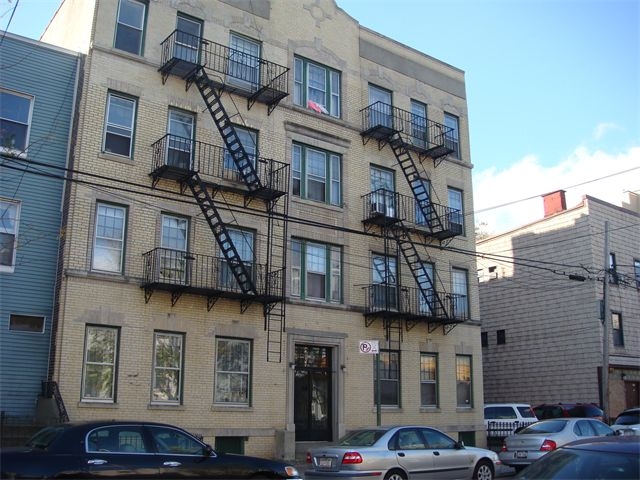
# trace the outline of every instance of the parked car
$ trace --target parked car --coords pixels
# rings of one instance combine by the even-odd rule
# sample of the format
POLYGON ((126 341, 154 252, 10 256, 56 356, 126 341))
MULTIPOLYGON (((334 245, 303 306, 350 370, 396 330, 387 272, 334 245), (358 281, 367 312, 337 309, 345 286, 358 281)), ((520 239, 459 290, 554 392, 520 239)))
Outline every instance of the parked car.
POLYGON ((181 428, 166 424, 136 421, 92 421, 90 422, 62 424, 44 428, 28 441, 27 446, 2 449, 0 453, 0 478, 77 478, 100 477, 133 479, 138 478, 174 478, 183 477, 192 479, 247 478, 302 479, 296 468, 286 463, 253 457, 213 452, 212 448, 181 428))
POLYGON ((614 437, 599 437, 572 442, 546 455, 541 459, 523 470, 515 476, 513 480, 564 480, 569 479, 592 480, 637 480, 640 476, 640 437, 634 436, 616 436, 614 437))
POLYGON ((537 421, 539 421, 530 405, 522 403, 497 403, 495 404, 485 404, 484 409, 484 420, 488 436, 499 436, 503 437, 511 434, 517 429, 537 421))
POLYGON ((614 422, 611 426, 614 430, 627 434, 640 435, 640 408, 632 408, 624 411, 617 416, 614 422))
POLYGON ((582 438, 598 436, 615 435, 613 429, 599 420, 587 418, 558 418, 539 421, 526 427, 515 434, 505 438, 499 457, 503 464, 513 467, 517 470, 521 470, 546 454, 565 444, 582 438))
POLYGON ((571 417, 595 418, 604 422, 604 412, 597 405, 590 403, 559 403, 555 404, 542 404, 533 408, 535 414, 539 420, 554 418, 571 417))
POLYGON ((346 480, 363 478, 385 480, 430 479, 462 479, 493 480, 496 468, 500 463, 496 453, 489 450, 465 446, 437 429, 425 426, 393 426, 366 428, 353 431, 346 435, 334 445, 312 449, 307 455, 307 461, 311 467, 305 471, 305 479, 321 478, 346 480))

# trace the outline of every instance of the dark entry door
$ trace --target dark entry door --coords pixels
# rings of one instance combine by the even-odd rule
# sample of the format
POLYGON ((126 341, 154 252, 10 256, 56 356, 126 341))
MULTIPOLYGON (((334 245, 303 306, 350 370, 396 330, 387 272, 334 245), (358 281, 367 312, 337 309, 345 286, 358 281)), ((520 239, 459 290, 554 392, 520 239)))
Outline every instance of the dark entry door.
POLYGON ((296 441, 328 441, 332 440, 331 386, 332 382, 331 361, 331 348, 327 347, 311 345, 296 345, 295 352, 295 364, 294 417, 296 429, 296 441))

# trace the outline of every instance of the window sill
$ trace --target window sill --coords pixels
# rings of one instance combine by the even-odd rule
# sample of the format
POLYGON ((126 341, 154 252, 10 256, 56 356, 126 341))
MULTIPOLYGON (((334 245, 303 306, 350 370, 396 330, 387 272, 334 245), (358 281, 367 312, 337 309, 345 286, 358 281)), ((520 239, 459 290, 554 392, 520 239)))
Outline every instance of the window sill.
POLYGON ((419 411, 422 413, 429 413, 440 412, 441 410, 439 406, 421 406, 419 411))
POLYGON ((107 152, 101 152, 97 154, 99 159, 114 161, 121 163, 128 164, 132 164, 135 162, 134 161, 131 157, 127 157, 107 152))
POLYGON ((252 406, 246 405, 235 405, 213 404, 210 410, 213 412, 253 412, 254 410, 252 406))
POLYGON ((149 410, 159 410, 174 411, 178 410, 181 411, 185 411, 186 407, 184 405, 178 404, 158 404, 150 403, 147 408, 149 410))
POLYGON ((82 400, 77 404, 78 408, 93 408, 112 409, 116 409, 120 408, 119 403, 109 402, 104 402, 93 400, 82 400))

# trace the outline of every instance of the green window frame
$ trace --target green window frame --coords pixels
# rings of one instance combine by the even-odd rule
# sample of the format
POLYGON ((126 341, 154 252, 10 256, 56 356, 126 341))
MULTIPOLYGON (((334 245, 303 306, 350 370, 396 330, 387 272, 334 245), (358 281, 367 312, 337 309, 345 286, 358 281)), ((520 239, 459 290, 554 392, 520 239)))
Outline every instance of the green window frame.
POLYGON ((293 196, 337 206, 342 206, 341 156, 338 154, 295 142, 292 146, 292 162, 293 196))
POLYGON ((322 113, 338 118, 341 116, 341 73, 337 70, 331 68, 301 57, 294 57, 294 104, 322 113))
POLYGON ((303 299, 324 301, 330 303, 342 303, 342 248, 335 245, 300 239, 292 239, 291 244, 292 259, 291 276, 291 296, 303 299))

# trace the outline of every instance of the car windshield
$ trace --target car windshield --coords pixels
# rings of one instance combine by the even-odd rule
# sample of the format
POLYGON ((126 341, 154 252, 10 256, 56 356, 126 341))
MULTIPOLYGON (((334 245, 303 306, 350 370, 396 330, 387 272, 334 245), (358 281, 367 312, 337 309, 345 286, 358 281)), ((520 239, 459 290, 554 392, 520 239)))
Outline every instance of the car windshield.
POLYGON ((617 425, 631 425, 640 423, 640 411, 637 412, 624 413, 617 417, 614 423, 617 425))
POLYGON ((556 433, 562 431, 565 427, 568 421, 562 420, 553 420, 551 421, 540 422, 532 424, 521 430, 518 434, 543 434, 556 433))
POLYGON ((373 446, 386 432, 386 430, 374 429, 368 430, 359 430, 350 432, 340 439, 337 445, 342 446, 373 446))
POLYGON ((47 449, 52 442, 65 428, 62 426, 56 426, 52 427, 48 427, 43 429, 38 432, 27 442, 26 446, 29 447, 39 449, 47 449))
POLYGON ((523 418, 535 418, 535 414, 534 413, 530 407, 521 406, 517 408, 523 418))

